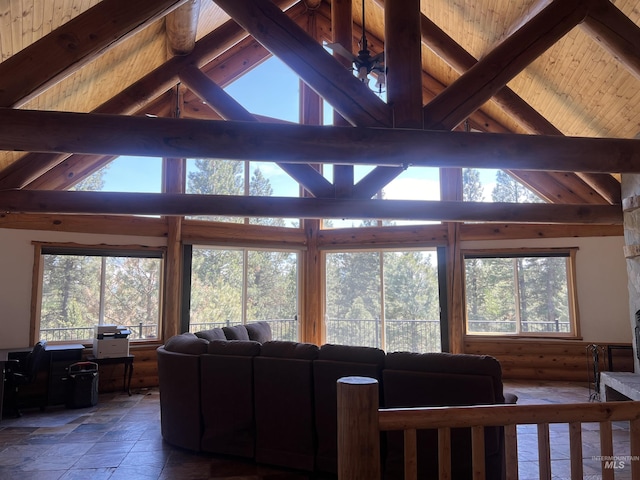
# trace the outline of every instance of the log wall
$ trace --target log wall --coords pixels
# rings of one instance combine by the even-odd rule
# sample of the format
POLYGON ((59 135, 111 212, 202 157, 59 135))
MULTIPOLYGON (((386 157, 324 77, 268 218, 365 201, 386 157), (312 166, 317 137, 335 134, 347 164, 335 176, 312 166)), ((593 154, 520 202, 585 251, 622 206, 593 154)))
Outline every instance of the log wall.
MULTIPOLYGON (((133 373, 131 384, 131 390, 134 391, 143 388, 150 388, 158 386, 157 358, 156 354, 157 344, 151 346, 131 346, 130 353, 135 355, 133 373)), ((123 382, 124 366, 120 364, 118 365, 101 365, 99 368, 99 393, 122 391, 123 387, 123 382)))
MULTIPOLYGON (((467 337, 464 342, 464 353, 475 354, 484 354, 493 356, 499 360, 502 366, 503 378, 513 380, 565 381, 594 382, 593 367, 593 356, 588 342, 571 340, 509 339, 473 338, 467 337)), ((611 349, 612 357, 612 366, 614 371, 633 371, 633 354, 630 348, 631 344, 616 344, 598 344, 599 360, 598 371, 608 370, 607 352, 611 349)))

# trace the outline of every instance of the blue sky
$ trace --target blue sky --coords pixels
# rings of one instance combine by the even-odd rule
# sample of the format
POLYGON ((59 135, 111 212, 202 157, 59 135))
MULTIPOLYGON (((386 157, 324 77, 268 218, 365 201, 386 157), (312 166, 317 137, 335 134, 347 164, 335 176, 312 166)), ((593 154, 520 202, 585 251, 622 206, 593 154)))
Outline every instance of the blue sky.
MULTIPOLYGON (((237 101, 253 114, 263 115, 293 122, 298 122, 299 81, 297 77, 290 69, 275 58, 271 58, 255 68, 225 89, 237 101)), ((151 193, 160 191, 161 179, 161 160, 156 158, 134 157, 121 157, 111 163, 105 176, 105 191, 123 191, 151 193)), ((414 167, 407 170, 385 188, 385 199, 411 199, 434 200, 439 199, 438 170, 414 167)), ((261 163, 258 165, 270 181, 276 196, 297 196, 297 184, 275 164, 261 163)), ((490 201, 490 192, 495 180, 495 170, 481 171, 481 180, 486 186, 485 201, 490 201)), ((356 180, 362 177, 372 167, 356 167, 356 180)), ((325 175, 332 181, 332 168, 326 168, 325 175)), ((328 107, 325 111, 325 117, 332 118, 328 107)))

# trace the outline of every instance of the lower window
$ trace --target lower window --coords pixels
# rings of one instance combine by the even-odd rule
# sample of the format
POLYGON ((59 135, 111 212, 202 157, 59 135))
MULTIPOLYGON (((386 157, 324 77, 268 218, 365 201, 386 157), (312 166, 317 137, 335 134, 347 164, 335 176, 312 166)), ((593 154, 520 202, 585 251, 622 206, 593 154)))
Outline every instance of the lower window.
POLYGON ((442 350, 437 255, 435 250, 388 251, 351 251, 326 253, 326 303, 325 308, 326 342, 331 343, 377 347, 390 351, 437 352, 442 350))
POLYGON ((575 282, 575 255, 577 248, 539 251, 524 250, 493 252, 464 252, 466 317, 466 334, 542 336, 578 336, 575 282))
POLYGON ((270 324, 274 340, 298 341, 298 251, 198 246, 188 246, 185 250, 185 264, 190 273, 187 279, 189 296, 185 299, 189 306, 185 315, 188 319, 188 331, 192 332, 259 321, 265 321, 270 324))
POLYGON ((34 324, 34 341, 42 339, 51 342, 90 342, 94 337, 95 325, 112 324, 127 327, 131 332, 129 340, 158 340, 160 329, 160 304, 163 270, 164 251, 146 248, 90 246, 65 246, 36 244, 36 268, 39 273, 36 289, 37 306, 34 324))

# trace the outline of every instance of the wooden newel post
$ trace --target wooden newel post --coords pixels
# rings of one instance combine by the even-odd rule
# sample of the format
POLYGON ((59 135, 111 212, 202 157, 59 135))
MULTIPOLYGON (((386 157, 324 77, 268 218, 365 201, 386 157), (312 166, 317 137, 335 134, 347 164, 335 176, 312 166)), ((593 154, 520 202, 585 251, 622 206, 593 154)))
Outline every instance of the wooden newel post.
POLYGON ((378 412, 379 404, 378 381, 372 378, 362 377, 343 377, 337 381, 338 437, 338 480, 375 480, 381 478, 380 446, 380 435, 378 423, 378 412))

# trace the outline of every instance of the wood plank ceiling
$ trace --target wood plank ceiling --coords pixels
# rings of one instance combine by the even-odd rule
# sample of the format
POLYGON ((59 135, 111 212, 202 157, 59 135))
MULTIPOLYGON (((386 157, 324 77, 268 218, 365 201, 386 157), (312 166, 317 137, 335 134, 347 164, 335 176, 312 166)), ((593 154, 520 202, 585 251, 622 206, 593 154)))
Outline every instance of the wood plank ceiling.
MULTIPOLYGON (((382 102, 322 47, 321 42, 352 38, 347 48, 357 53, 362 23, 361 0, 273 0, 161 0, 0 0, 0 127, 0 191, 0 209, 11 211, 37 211, 37 191, 26 197, 17 190, 64 190, 123 152, 134 153, 136 140, 99 134, 127 123, 115 116, 102 125, 98 116, 78 121, 37 111, 53 111, 103 114, 173 116, 175 85, 181 85, 183 119, 259 121, 220 89, 271 54, 278 56, 348 121, 335 124, 362 127, 363 138, 372 138, 366 127, 459 130, 467 118, 474 131, 511 134, 489 157, 485 165, 462 152, 456 161, 452 144, 478 149, 477 134, 465 133, 439 144, 433 135, 424 138, 435 145, 437 156, 427 148, 410 163, 443 166, 490 166, 507 169, 550 203, 620 208, 619 172, 640 172, 640 3, 633 0, 421 0, 366 0, 366 24, 370 50, 375 54, 385 49, 389 74, 388 103, 382 102), (571 138, 554 140, 545 136, 590 137, 610 140, 589 144, 571 138), (112 151, 92 147, 93 139, 121 144, 112 151), (63 118, 65 128, 49 130, 54 118, 63 118), (34 110, 28 115, 15 115, 12 109, 34 110), (550 154, 548 144, 565 150, 550 154)), ((366 200, 407 166, 375 158, 378 167, 364 180, 354 185, 345 166, 332 185, 310 167, 315 158, 280 165, 319 200, 366 200)), ((367 144, 326 127, 337 143, 334 163, 357 163, 349 144, 367 151, 367 144)), ((153 137, 152 119, 141 118, 136 130, 161 146, 168 133, 153 137)), ((272 131, 295 144, 295 136, 310 135, 293 127, 291 138, 284 125, 272 131)), ((186 155, 194 145, 187 146, 188 128, 180 139, 186 146, 163 153, 167 156, 186 155)), ((604 222, 612 220, 614 208, 592 214, 604 222)), ((301 157, 318 146, 301 145, 294 151, 301 157)), ((394 136, 390 145, 398 149, 407 141, 394 136)))

